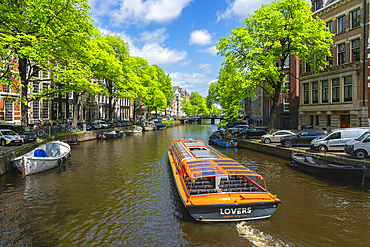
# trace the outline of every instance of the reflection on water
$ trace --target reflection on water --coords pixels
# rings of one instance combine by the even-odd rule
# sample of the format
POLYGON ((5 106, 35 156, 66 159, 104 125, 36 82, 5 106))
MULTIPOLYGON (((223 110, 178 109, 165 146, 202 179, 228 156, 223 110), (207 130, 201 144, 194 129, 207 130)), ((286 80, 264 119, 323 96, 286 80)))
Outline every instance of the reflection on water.
POLYGON ((365 246, 369 244, 368 233, 370 218, 370 190, 367 182, 365 187, 318 178, 298 172, 289 166, 289 161, 242 149, 218 149, 264 176, 269 190, 284 201, 270 219, 251 222, 208 224, 195 222, 184 208, 176 190, 169 167, 167 156, 167 150, 172 140, 180 138, 197 138, 205 140, 216 127, 212 125, 195 125, 177 126, 168 130, 139 133, 114 140, 94 141, 85 142, 73 147, 71 162, 64 167, 24 178, 19 174, 10 174, 0 177, 0 246, 57 246, 157 246, 161 245, 172 246, 333 246, 365 246))

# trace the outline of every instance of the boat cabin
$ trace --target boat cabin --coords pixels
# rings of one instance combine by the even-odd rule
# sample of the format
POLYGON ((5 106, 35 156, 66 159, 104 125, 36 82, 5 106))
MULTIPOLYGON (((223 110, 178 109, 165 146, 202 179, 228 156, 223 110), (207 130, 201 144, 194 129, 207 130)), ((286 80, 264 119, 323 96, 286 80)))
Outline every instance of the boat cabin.
POLYGON ((234 160, 229 158, 216 150, 210 147, 204 142, 200 140, 189 140, 182 142, 173 142, 170 148, 176 167, 176 173, 179 173, 182 181, 183 187, 186 188, 187 193, 187 197, 191 197, 201 195, 219 193, 231 193, 235 192, 240 193, 250 193, 267 192, 265 182, 262 176, 242 165, 234 160))

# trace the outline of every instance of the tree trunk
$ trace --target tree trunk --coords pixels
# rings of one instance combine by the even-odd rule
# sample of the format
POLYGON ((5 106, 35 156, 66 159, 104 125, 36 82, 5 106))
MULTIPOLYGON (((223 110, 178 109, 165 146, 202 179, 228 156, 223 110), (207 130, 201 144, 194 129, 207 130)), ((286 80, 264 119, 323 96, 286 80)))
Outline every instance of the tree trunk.
POLYGON ((77 126, 78 118, 78 104, 79 94, 77 93, 73 93, 73 119, 72 124, 73 126, 77 126))
POLYGON ((279 98, 281 90, 281 83, 277 83, 277 85, 275 89, 274 96, 270 99, 272 99, 272 106, 270 114, 270 118, 269 120, 267 132, 270 133, 272 132, 274 125, 276 117, 276 112, 279 98))
POLYGON ((20 96, 21 100, 21 124, 22 125, 28 126, 28 108, 27 91, 28 87, 27 74, 27 58, 22 57, 18 59, 18 68, 21 79, 21 92, 20 96))

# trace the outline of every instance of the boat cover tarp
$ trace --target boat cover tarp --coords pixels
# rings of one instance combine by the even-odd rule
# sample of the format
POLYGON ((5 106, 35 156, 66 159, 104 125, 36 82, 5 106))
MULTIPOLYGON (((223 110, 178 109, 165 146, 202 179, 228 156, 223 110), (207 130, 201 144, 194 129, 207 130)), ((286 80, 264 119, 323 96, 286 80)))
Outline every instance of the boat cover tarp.
POLYGON ((37 157, 48 157, 48 156, 44 149, 36 149, 34 152, 34 156, 37 157))

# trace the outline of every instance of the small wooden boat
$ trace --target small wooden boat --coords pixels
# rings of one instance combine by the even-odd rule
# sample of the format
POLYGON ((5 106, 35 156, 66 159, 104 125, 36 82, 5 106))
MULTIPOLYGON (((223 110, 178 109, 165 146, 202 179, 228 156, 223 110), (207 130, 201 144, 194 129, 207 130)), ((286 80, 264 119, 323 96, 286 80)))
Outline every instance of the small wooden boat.
POLYGON ((15 158, 11 160, 13 164, 18 170, 22 172, 23 176, 25 176, 45 171, 50 169, 55 168, 65 163, 67 159, 70 154, 71 149, 68 144, 60 141, 53 141, 49 143, 44 144, 33 150, 19 157, 15 158))
POLYGON ((212 132, 213 133, 209 136, 208 140, 208 144, 212 145, 216 143, 212 142, 215 140, 223 140, 225 135, 225 131, 221 130, 219 130, 212 132))
POLYGON ((154 122, 149 122, 145 123, 145 124, 143 128, 144 128, 144 131, 154 131, 156 128, 156 126, 154 122))
POLYGON ((113 130, 115 131, 106 132, 98 134, 97 139, 103 139, 101 140, 107 139, 111 139, 118 138, 123 136, 124 132, 119 130, 113 130))
POLYGON ((140 126, 135 126, 135 127, 131 129, 127 129, 123 131, 125 132, 123 133, 128 134, 138 133, 142 132, 143 128, 140 126))
POLYGON ((204 141, 196 139, 182 139, 171 142, 168 153, 171 169, 180 198, 192 217, 197 221, 206 222, 256 220, 270 217, 276 211, 278 204, 282 202, 274 195, 267 191, 263 177, 232 159, 227 157, 211 147, 207 145, 204 141))
POLYGON ((300 171, 319 176, 332 179, 354 183, 360 184, 364 184, 367 167, 359 165, 353 164, 348 164, 344 162, 327 159, 314 155, 303 153, 292 153, 293 167, 298 168, 300 171))
POLYGON ((238 143, 232 140, 217 139, 213 140, 213 142, 216 146, 217 145, 223 147, 230 148, 237 147, 238 143))

